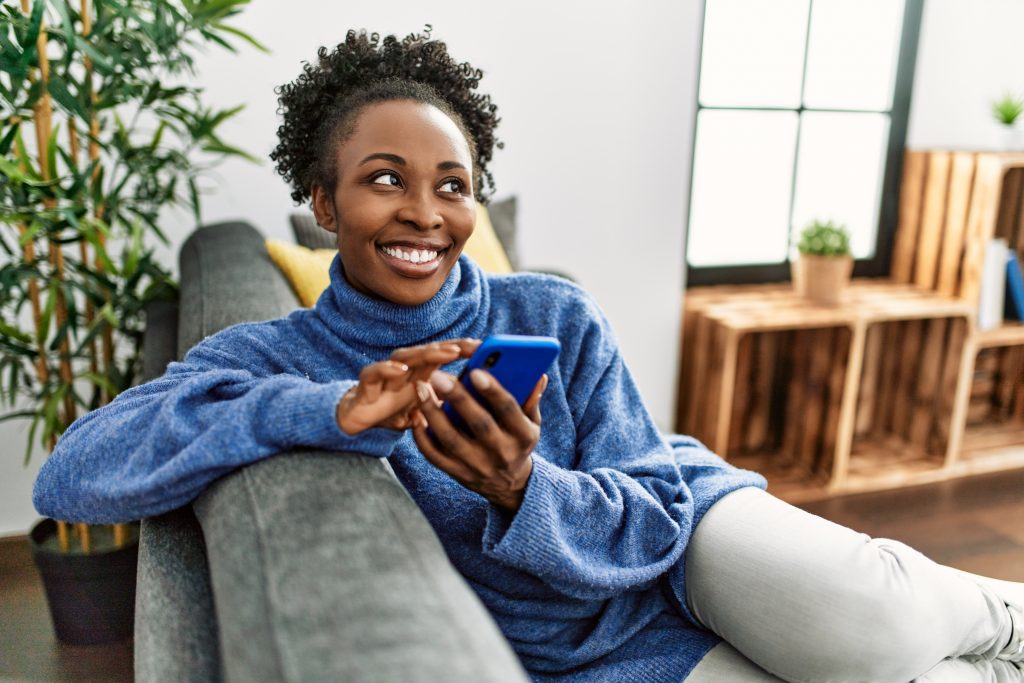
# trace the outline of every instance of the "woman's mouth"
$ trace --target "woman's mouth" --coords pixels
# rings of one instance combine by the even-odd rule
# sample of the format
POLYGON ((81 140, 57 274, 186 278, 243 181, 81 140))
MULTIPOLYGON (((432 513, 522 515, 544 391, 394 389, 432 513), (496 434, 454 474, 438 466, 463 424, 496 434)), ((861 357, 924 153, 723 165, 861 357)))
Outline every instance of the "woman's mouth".
POLYGON ((385 262, 394 270, 403 276, 415 278, 423 278, 432 275, 440 266, 449 248, 415 248, 403 245, 381 245, 376 249, 385 262))

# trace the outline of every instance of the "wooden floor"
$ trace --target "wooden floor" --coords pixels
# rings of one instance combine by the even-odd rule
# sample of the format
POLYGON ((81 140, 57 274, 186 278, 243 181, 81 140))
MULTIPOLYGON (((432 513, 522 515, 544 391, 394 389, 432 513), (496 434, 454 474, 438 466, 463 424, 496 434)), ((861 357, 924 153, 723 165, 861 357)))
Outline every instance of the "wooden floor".
MULTIPOLYGON (((1024 581, 1024 469, 891 492, 873 493, 804 505, 804 509, 873 536, 894 538, 912 545, 937 561, 969 571, 1009 580, 1024 581)), ((131 681, 132 653, 130 642, 100 647, 70 647, 56 643, 41 588, 24 540, 0 540, 0 681, 131 681)))

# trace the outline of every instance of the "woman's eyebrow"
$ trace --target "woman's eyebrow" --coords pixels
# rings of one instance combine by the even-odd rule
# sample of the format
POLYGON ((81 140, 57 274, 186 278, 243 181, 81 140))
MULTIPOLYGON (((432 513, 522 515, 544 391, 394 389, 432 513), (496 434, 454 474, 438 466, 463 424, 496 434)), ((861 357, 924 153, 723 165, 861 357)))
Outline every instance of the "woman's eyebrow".
POLYGON ((383 153, 373 153, 364 158, 359 164, 359 167, 373 160, 383 160, 391 162, 397 165, 406 165, 405 159, 395 154, 383 153))
POLYGON ((466 166, 456 161, 446 161, 438 164, 438 170, 445 171, 457 168, 461 169, 466 170, 466 166))

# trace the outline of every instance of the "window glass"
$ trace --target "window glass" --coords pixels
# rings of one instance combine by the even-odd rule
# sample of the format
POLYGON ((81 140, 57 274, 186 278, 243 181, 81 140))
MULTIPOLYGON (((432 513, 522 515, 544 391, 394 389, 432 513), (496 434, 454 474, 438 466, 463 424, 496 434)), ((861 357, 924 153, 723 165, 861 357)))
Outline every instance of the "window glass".
MULTIPOLYGON (((891 107, 904 5, 903 0, 815 0, 811 11, 806 80, 804 87, 804 106, 810 108, 870 110, 883 111, 891 107)), ((711 0, 709 4, 717 4, 716 0, 711 0)))
POLYGON ((708 0, 706 4, 699 100, 702 106, 799 107, 809 4, 809 0, 708 0))
POLYGON ((871 113, 806 112, 802 115, 793 207, 793 229, 796 234, 814 219, 833 220, 846 225, 851 233, 851 248, 856 259, 874 257, 880 197, 890 121, 888 115, 871 113))
POLYGON ((689 227, 688 262, 696 266, 709 265, 767 263, 782 261, 786 259, 792 178, 798 119, 796 112, 701 110, 698 115, 694 160, 694 173, 689 227))

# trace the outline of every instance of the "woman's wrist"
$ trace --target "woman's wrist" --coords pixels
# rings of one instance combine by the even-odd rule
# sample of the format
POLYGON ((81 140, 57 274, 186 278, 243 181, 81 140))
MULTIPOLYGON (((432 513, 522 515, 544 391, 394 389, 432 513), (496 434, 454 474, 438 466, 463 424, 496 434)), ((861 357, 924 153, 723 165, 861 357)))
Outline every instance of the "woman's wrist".
POLYGON ((350 436, 354 436, 366 429, 366 425, 361 425, 352 420, 350 414, 350 408, 355 397, 358 384, 343 395, 339 401, 336 408, 336 421, 341 431, 350 436))

